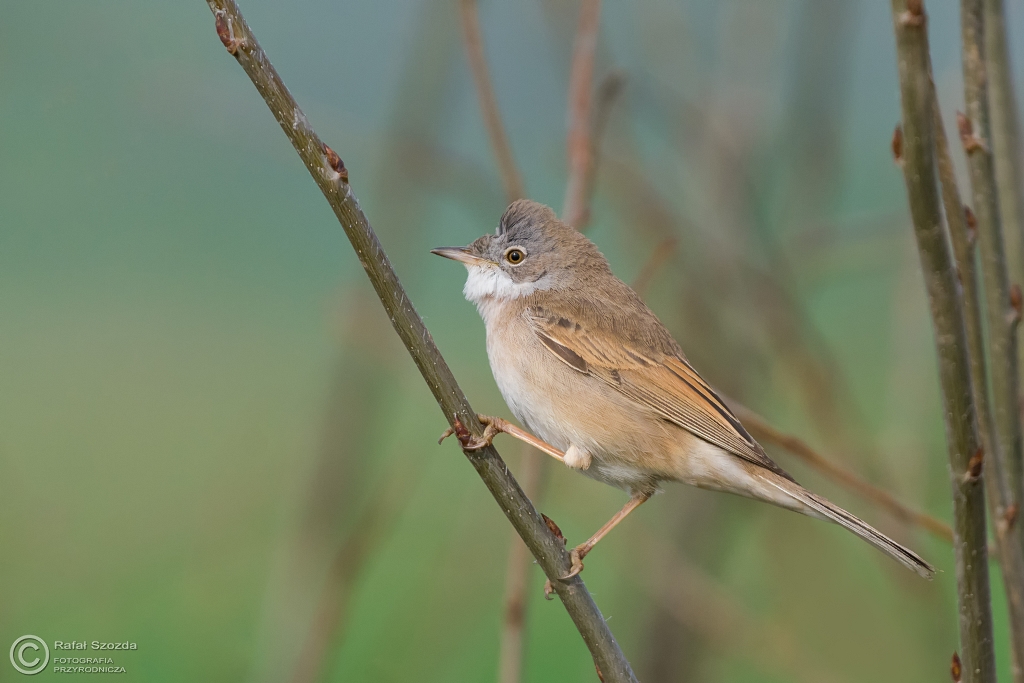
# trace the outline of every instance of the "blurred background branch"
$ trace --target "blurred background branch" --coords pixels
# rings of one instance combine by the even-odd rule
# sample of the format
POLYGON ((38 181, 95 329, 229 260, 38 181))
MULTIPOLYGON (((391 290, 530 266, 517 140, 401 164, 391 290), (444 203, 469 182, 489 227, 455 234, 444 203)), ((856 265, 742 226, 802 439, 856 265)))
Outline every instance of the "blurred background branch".
POLYGON ((594 142, 591 136, 594 65, 598 42, 601 8, 601 0, 581 0, 578 24, 574 43, 568 94, 568 127, 567 144, 568 178, 561 217, 564 222, 580 230, 584 229, 590 218, 588 179, 592 177, 591 169, 594 164, 594 142))
POLYGON ((474 80, 480 108, 487 130, 491 146, 500 174, 506 197, 509 201, 526 196, 521 174, 515 162, 514 156, 502 122, 501 114, 487 64, 479 18, 478 0, 460 0, 460 12, 463 31, 463 39, 474 80))
POLYGON ((856 493, 864 499, 884 509, 896 518, 925 530, 946 542, 953 542, 953 532, 949 525, 932 516, 915 510, 902 503, 890 493, 872 484, 853 472, 819 453, 797 436, 781 432, 748 408, 731 400, 729 405, 754 437, 763 444, 776 445, 796 456, 832 481, 856 493))
MULTIPOLYGON (((597 160, 600 154, 600 136, 607 122, 608 112, 623 84, 623 76, 615 71, 602 80, 592 112, 593 74, 600 22, 600 0, 582 0, 575 42, 568 91, 569 113, 569 131, 567 137, 568 178, 562 216, 567 223, 583 230, 590 221, 590 202, 597 173, 597 160)), ((476 0, 464 0, 461 4, 465 41, 473 70, 482 115, 486 122, 491 143, 506 190, 506 199, 509 204, 520 196, 513 191, 521 185, 521 175, 512 158, 508 139, 484 61, 476 0)), ((521 680, 527 605, 528 563, 520 538, 512 537, 506 574, 505 609, 499 655, 498 680, 502 683, 515 683, 521 680)), ((533 498, 540 493, 546 479, 547 461, 536 449, 526 446, 521 449, 520 462, 524 479, 524 491, 533 498)), ((550 580, 544 593, 551 590, 550 580)))

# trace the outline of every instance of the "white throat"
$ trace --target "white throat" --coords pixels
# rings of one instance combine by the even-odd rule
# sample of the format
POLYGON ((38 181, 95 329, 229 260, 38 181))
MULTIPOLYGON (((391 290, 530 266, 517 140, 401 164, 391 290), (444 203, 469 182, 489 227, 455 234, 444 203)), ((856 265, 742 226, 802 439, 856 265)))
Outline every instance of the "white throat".
POLYGON ((504 303, 527 296, 535 292, 549 288, 551 284, 548 276, 534 282, 516 282, 496 265, 467 265, 468 275, 463 292, 466 299, 476 304, 479 311, 486 323, 490 314, 504 303))

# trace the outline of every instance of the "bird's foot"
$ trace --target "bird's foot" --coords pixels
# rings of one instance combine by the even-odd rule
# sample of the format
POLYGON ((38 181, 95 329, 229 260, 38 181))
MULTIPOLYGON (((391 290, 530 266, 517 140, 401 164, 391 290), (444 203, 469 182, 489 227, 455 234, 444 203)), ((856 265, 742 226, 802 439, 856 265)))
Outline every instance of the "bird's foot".
POLYGON ((494 438, 500 433, 509 433, 515 427, 502 418, 482 415, 478 415, 477 418, 481 424, 485 425, 485 429, 481 437, 474 437, 464 425, 456 418, 454 425, 443 432, 438 442, 440 444, 448 437, 454 434, 462 446, 464 450, 473 451, 480 450, 492 444, 494 438))
POLYGON ((586 542, 572 549, 570 553, 571 566, 568 574, 561 579, 568 580, 578 575, 584 569, 583 558, 590 551, 590 547, 586 542))
POLYGON ((484 433, 479 437, 474 437, 465 426, 456 418, 453 427, 446 429, 439 439, 439 443, 443 442, 445 438, 454 434, 459 440, 464 450, 473 451, 482 449, 490 445, 497 434, 504 433, 514 437, 563 462, 565 454, 524 430, 501 418, 483 415, 476 415, 479 422, 485 426, 484 433))
MULTIPOLYGON (((559 578, 560 581, 568 581, 581 573, 584 568, 582 560, 588 549, 584 549, 585 544, 580 545, 570 551, 570 558, 571 564, 569 573, 559 578)), ((547 579, 544 588, 544 593, 545 599, 552 600, 552 595, 555 591, 553 583, 550 579, 547 579)))

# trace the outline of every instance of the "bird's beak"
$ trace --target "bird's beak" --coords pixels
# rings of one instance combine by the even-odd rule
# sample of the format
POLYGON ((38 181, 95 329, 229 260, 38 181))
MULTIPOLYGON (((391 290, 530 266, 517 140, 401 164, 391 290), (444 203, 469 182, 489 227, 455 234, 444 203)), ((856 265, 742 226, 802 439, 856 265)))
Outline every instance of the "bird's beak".
POLYGON ((447 258, 462 262, 467 265, 481 265, 490 264, 491 262, 476 255, 471 252, 468 247, 440 247, 431 250, 431 253, 447 258))

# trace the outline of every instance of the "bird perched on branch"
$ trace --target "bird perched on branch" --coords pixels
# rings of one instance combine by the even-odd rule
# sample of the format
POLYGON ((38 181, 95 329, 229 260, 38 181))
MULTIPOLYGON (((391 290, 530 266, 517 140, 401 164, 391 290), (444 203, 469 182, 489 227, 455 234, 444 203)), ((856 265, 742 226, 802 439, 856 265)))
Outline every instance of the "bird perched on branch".
POLYGON ((442 247, 431 252, 463 263, 469 271, 463 294, 476 305, 486 327, 488 357, 495 380, 510 410, 533 434, 498 418, 479 416, 487 426, 482 439, 463 441, 468 450, 483 448, 501 431, 520 438, 586 475, 629 492, 630 501, 590 539, 571 550, 571 578, 583 569, 582 561, 599 540, 655 492, 663 481, 676 481, 706 489, 735 493, 841 525, 925 578, 931 578, 935 570, 919 556, 827 500, 806 490, 770 459, 708 383, 693 368, 668 330, 630 287, 613 275, 606 259, 586 236, 560 221, 550 208, 529 200, 517 200, 506 209, 495 234, 484 235, 466 247, 442 247))

